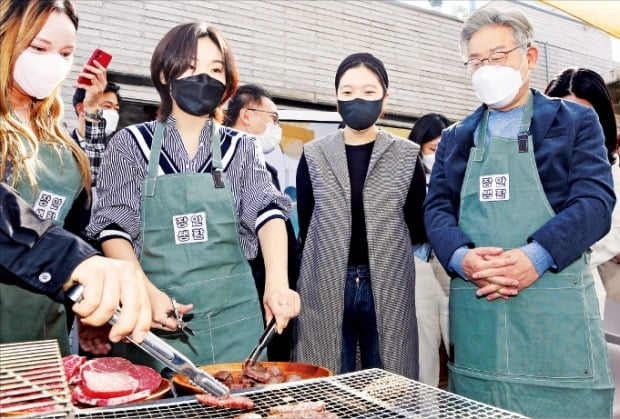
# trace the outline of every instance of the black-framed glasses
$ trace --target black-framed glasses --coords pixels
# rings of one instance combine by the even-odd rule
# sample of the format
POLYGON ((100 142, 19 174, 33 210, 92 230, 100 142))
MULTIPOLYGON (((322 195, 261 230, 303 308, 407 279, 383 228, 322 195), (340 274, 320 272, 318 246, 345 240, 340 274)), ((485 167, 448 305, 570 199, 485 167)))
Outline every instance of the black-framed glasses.
POLYGON ((464 65, 469 72, 472 73, 481 67, 485 61, 492 65, 501 65, 505 63, 507 58, 508 54, 523 46, 521 44, 507 51, 497 51, 493 53, 484 59, 472 58, 465 62, 464 65))
POLYGON ((246 108, 250 111, 253 111, 265 113, 269 114, 272 116, 274 124, 277 125, 280 123, 279 116, 278 112, 274 111, 270 111, 262 110, 254 108, 246 108))

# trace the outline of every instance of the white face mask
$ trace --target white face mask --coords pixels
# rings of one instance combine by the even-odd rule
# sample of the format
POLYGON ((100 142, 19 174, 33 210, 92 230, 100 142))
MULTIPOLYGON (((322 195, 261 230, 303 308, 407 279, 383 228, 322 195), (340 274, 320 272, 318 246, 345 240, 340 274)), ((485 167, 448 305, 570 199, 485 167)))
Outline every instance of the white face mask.
POLYGON ((493 108, 502 108, 509 104, 516 96, 523 83, 520 70, 522 63, 518 70, 508 66, 500 66, 486 65, 475 71, 472 76, 472 84, 476 94, 480 101, 493 108))
POLYGON ((272 151, 280 144, 282 136, 282 128, 276 125, 272 122, 266 123, 265 131, 261 134, 256 136, 259 140, 261 146, 265 154, 269 153, 272 151))
POLYGON ((68 60, 64 58, 59 54, 38 54, 25 50, 20 55, 16 60, 13 73, 13 77, 16 83, 29 95, 38 99, 43 99, 50 96, 53 92, 66 77, 70 71, 72 60, 68 60))
POLYGON ((431 172, 435 161, 435 153, 430 153, 432 154, 421 154, 422 158, 422 162, 426 169, 430 172, 431 172))
POLYGON ((116 110, 112 109, 102 109, 102 118, 106 121, 105 132, 106 135, 110 135, 115 132, 118 125, 119 119, 119 114, 116 110))

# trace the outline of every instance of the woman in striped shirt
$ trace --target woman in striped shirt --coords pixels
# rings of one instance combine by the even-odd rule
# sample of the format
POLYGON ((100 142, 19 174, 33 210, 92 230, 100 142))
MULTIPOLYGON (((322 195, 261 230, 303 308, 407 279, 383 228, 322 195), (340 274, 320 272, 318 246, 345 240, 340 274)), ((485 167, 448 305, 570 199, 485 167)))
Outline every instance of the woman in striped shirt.
MULTIPOLYGON (((265 258, 266 286, 263 302, 267 320, 275 316, 279 331, 300 311, 299 295, 288 288, 287 274, 287 237, 284 223, 291 209, 290 201, 274 187, 255 138, 218 124, 221 106, 235 91, 238 79, 234 58, 224 38, 217 29, 198 23, 178 25, 167 33, 155 49, 151 64, 151 77, 161 99, 158 120, 128 127, 113 137, 102 163, 99 176, 99 197, 88 232, 99 239, 106 255, 131 261, 142 268, 153 285, 175 299, 193 304, 193 312, 186 316, 192 330, 182 329, 167 332, 162 336, 197 363, 229 362, 243 360, 257 341, 263 329, 261 312, 252 276, 247 260, 256 257, 259 241, 265 258)), ((131 347, 117 348, 113 352, 144 363, 149 361, 131 347)), ((151 301, 155 310, 169 302, 151 301)), ((191 306, 179 305, 179 314, 186 313, 191 306)))

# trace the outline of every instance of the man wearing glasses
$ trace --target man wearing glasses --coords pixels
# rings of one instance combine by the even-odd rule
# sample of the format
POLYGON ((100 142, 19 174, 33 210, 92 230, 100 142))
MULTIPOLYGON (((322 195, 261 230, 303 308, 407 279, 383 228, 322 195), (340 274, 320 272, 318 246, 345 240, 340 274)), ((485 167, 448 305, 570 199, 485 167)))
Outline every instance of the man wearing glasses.
MULTIPOLYGON (((279 145, 282 137, 282 130, 279 123, 279 117, 276 106, 268 92, 257 84, 246 84, 238 88, 228 103, 224 124, 236 130, 248 133, 257 138, 266 159, 266 168, 270 172, 274 185, 283 192, 282 181, 286 181, 286 176, 282 179, 281 173, 286 173, 278 166, 278 156, 284 156, 279 145), (277 164, 271 165, 274 156, 277 164)), ((291 361, 292 341, 292 326, 288 326, 280 335, 276 334, 268 346, 267 351, 269 361, 291 361)), ((291 219, 285 221, 288 241, 288 269, 289 287, 295 290, 298 273, 298 247, 291 219)), ((265 267, 262 252, 259 245, 257 256, 249 261, 255 281, 260 301, 263 297, 265 284, 265 267)))
POLYGON ((450 296, 450 389, 458 394, 533 417, 611 417, 613 389, 608 358, 592 279, 588 266, 588 248, 609 230, 612 209, 615 202, 610 167, 607 161, 602 131, 594 110, 572 103, 548 98, 530 87, 531 72, 536 66, 538 51, 534 44, 531 24, 521 12, 482 8, 465 21, 461 34, 461 48, 474 90, 483 105, 470 116, 445 130, 438 149, 425 205, 425 223, 430 241, 443 265, 452 276, 450 296))

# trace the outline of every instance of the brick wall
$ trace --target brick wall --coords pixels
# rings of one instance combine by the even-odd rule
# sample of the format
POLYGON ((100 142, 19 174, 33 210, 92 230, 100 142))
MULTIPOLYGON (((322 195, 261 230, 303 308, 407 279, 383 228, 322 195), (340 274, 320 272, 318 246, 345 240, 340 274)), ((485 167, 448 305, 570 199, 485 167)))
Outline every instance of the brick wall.
MULTIPOLYGON (((252 82, 263 84, 274 96, 318 104, 335 104, 333 77, 339 62, 348 54, 361 51, 371 52, 384 61, 390 77, 390 109, 393 113, 415 118, 427 112, 441 112, 453 119, 462 118, 478 106, 458 51, 458 37, 462 22, 455 18, 394 1, 276 0, 255 1, 207 0, 74 0, 81 17, 74 70, 63 91, 68 106, 67 117, 70 126, 74 116, 69 103, 76 74, 95 47, 99 47, 113 54, 111 70, 135 75, 148 76, 151 54, 157 42, 171 28, 177 24, 201 19, 218 27, 229 41, 238 63, 241 83, 252 82)), ((544 88, 547 82, 547 56, 550 77, 566 66, 586 66, 600 72, 607 72, 613 68, 609 36, 551 9, 533 8, 530 3, 497 0, 491 3, 501 8, 516 7, 527 13, 535 28, 535 39, 540 48, 541 57, 533 78, 533 87, 544 88)), ((157 101, 157 96, 152 89, 135 86, 123 86, 123 95, 128 98, 157 101)))

